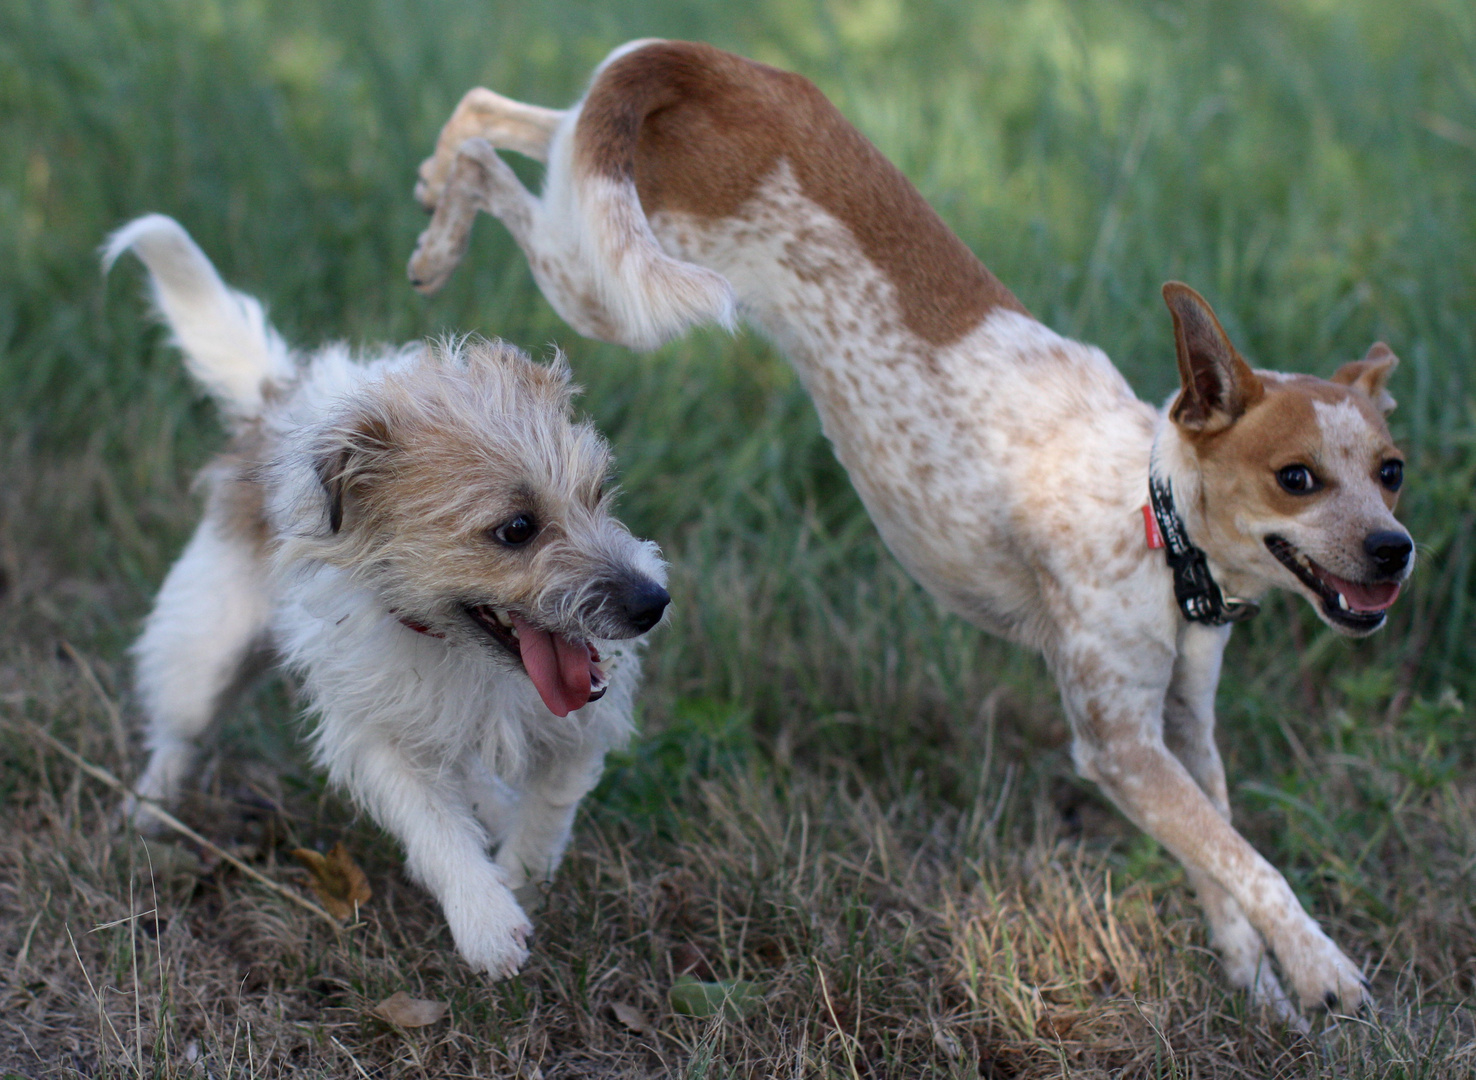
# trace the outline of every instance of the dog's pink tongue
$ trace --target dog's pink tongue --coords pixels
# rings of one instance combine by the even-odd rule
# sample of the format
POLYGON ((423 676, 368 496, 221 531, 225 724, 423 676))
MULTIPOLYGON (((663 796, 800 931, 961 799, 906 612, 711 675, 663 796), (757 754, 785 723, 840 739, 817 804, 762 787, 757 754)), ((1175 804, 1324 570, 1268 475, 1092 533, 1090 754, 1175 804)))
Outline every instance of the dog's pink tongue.
POLYGON ((1372 613, 1384 611, 1391 607, 1398 597, 1401 587, 1400 583, 1390 582, 1367 584, 1351 582, 1324 571, 1324 579, 1343 596, 1352 611, 1360 613, 1372 613))
POLYGON ((573 641, 561 635, 536 628, 517 615, 510 613, 518 634, 522 660, 526 671, 546 706, 554 714, 561 717, 584 706, 588 701, 591 693, 590 652, 588 644, 573 641))
POLYGON ((1339 590, 1355 612, 1368 613, 1384 611, 1393 605, 1400 592, 1400 584, 1391 582, 1367 585, 1349 582, 1340 582, 1339 590))

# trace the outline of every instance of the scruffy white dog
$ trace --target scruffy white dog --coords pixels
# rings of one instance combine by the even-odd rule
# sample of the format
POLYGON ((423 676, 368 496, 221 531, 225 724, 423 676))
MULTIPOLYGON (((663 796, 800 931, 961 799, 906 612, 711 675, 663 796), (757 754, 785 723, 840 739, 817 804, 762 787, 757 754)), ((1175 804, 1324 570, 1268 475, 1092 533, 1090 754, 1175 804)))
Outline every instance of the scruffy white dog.
POLYGON ((150 270, 154 298, 191 371, 226 412, 234 442, 204 473, 208 496, 205 518, 166 579, 135 650, 151 755, 136 794, 165 804, 176 798, 220 698, 256 647, 269 643, 300 676, 318 719, 316 758, 405 847, 409 873, 438 897, 463 958, 496 977, 511 975, 524 963, 531 926, 513 891, 550 878, 566 845, 577 804, 597 781, 605 752, 628 737, 639 662, 634 640, 657 624, 667 605, 663 564, 654 544, 636 539, 610 512, 608 447, 589 423, 572 421, 569 372, 561 360, 542 367, 507 345, 479 341, 409 345, 357 361, 340 345, 297 356, 268 325, 258 302, 228 288, 182 227, 168 217, 150 214, 119 230, 106 245, 106 262, 132 249, 150 270))

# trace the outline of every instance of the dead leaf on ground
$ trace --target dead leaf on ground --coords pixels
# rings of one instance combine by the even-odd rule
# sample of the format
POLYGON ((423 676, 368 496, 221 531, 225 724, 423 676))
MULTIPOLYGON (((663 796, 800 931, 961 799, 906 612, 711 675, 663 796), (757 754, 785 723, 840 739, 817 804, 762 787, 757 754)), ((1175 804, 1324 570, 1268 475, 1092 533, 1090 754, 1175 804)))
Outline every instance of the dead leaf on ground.
POLYGON ((717 976, 705 957, 697 947, 688 942, 683 942, 672 948, 670 956, 674 976, 690 975, 699 981, 712 982, 717 981, 717 976))
POLYGON ((447 1014, 450 1006, 446 1003, 413 998, 402 991, 398 991, 371 1010, 372 1015, 403 1028, 412 1028, 424 1026, 437 1022, 447 1014))
POLYGON ((343 844, 339 841, 326 855, 307 849, 296 849, 291 853, 309 871, 312 889, 328 912, 340 921, 356 916, 356 909, 368 903, 372 894, 366 875, 353 861, 343 844))
POLYGON ((933 1020, 929 1022, 933 1042, 945 1055, 951 1061, 958 1061, 961 1055, 961 1050, 957 1039, 950 1033, 937 1020, 933 1020))
POLYGON ((653 1029, 650 1019, 638 1008, 622 1002, 616 1002, 611 1005, 611 1010, 616 1020, 625 1028, 636 1034, 650 1034, 653 1029))

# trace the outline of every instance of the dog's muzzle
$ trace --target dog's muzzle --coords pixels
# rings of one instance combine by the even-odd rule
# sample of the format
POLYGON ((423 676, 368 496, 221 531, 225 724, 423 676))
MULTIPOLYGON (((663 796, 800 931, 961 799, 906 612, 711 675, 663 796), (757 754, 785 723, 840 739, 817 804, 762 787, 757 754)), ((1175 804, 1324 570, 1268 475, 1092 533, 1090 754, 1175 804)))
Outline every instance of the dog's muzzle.
POLYGON ((1355 635, 1371 633, 1382 626, 1401 589, 1402 575, 1406 572, 1414 545, 1406 534, 1388 531, 1370 534, 1365 541, 1365 550, 1372 561, 1376 577, 1373 581, 1357 582, 1340 577, 1318 563, 1283 537, 1272 535, 1264 539, 1266 547, 1302 584, 1319 597, 1323 613, 1335 627, 1355 635))

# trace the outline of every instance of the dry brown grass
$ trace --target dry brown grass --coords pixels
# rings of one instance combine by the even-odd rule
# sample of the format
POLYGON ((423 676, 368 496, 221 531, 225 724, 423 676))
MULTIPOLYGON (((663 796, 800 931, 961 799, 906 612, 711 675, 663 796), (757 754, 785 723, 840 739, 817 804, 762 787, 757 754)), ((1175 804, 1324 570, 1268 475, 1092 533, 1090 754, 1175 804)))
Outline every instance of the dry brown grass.
MULTIPOLYGON (((1468 1075, 1476 1059, 1470 1030, 1423 1031, 1439 1010, 1387 1018, 1388 1029, 1342 1024, 1308 1041, 1276 1029, 1221 991, 1192 905, 1180 886, 1121 885, 1089 842, 1042 835, 1026 849, 970 854, 974 819, 921 804, 883 807, 873 792, 834 776, 793 773, 782 786, 733 775, 699 785, 699 802, 682 807, 679 836, 651 837, 644 824, 594 809, 540 919, 538 948, 525 974, 511 983, 489 987, 458 961, 433 903, 400 879, 392 847, 327 794, 286 796, 261 767, 222 768, 189 815, 219 843, 283 881, 301 880, 282 855, 287 844, 347 838, 377 890, 360 923, 341 935, 186 845, 130 843, 109 825, 117 801, 54 754, 35 746, 0 855, 0 949, 12 962, 0 995, 3 1065, 26 1076, 73 1075, 777 1076, 1079 1076, 1468 1075), (756 979, 764 989, 763 1010, 745 1022, 671 1016, 665 992, 694 948, 720 977, 756 979), (369 1016, 370 1008, 396 990, 451 1004, 449 1020, 418 1031, 399 1030, 369 1016), (614 1018, 615 1004, 631 1006, 650 1020, 650 1031, 633 1033, 614 1018)), ((33 654, 43 693, 26 700, 53 712, 55 726, 87 755, 106 762, 114 752, 101 708, 74 665, 33 654)))
MULTIPOLYGON (((1056 713, 1031 667, 968 666, 980 642, 917 607, 917 595, 888 564, 859 582, 814 571, 816 522, 800 522, 788 571, 754 570, 752 548, 678 547, 673 577, 695 608, 654 650, 645 739, 613 768, 580 820, 573 849, 540 915, 534 958, 519 979, 491 986, 458 960, 434 903, 402 877, 395 847, 312 776, 294 739, 292 687, 270 676, 230 709, 198 795, 180 814, 213 843, 289 888, 307 889, 291 849, 346 842, 376 892, 357 925, 339 933, 190 842, 140 843, 115 827, 116 795, 25 729, 36 724, 93 762, 126 777, 137 762, 122 650, 167 550, 148 536, 183 529, 194 509, 178 485, 116 493, 116 472, 96 450, 47 462, 12 448, 0 547, 8 590, 0 606, 0 789, 7 827, 0 839, 0 1075, 156 1077, 296 1076, 747 1077, 1469 1076, 1476 1063, 1475 1026, 1465 1005, 1476 974, 1476 919, 1469 902, 1476 851, 1476 785, 1416 724, 1332 725, 1341 734, 1304 763, 1341 820, 1372 823, 1368 835, 1337 836, 1335 822, 1253 806, 1246 827, 1284 865, 1349 952, 1375 961, 1380 1018, 1318 1026, 1310 1039, 1283 1030, 1223 990, 1181 872, 1069 777, 1056 713), (763 1006, 745 1021, 674 1016, 668 996, 675 975, 694 966, 706 977, 755 980, 763 1006), (406 1031, 371 1016, 372 1008, 397 991, 451 1005, 445 1021, 406 1031), (83 554, 111 566, 113 548, 141 560, 139 573, 88 574, 76 551, 47 546, 55 536, 78 536, 83 554), (755 721, 745 704, 788 701, 779 723, 755 721), (955 719, 970 697, 985 705, 955 719)), ((142 476, 169 477, 169 463, 155 460, 142 476)), ((1360 707, 1356 686, 1340 708, 1360 707)))
MULTIPOLYGON (((575 846, 541 912, 534 958, 519 979, 490 986, 461 965, 432 901, 402 879, 394 846, 313 779, 290 744, 274 744, 260 732, 291 712, 290 691, 274 682, 244 700, 184 817, 216 844, 281 882, 301 888, 306 880, 287 852, 345 839, 376 890, 359 923, 339 934, 193 844, 131 840, 115 827, 116 795, 20 727, 35 722, 95 763, 125 774, 136 755, 112 718, 127 677, 115 646, 59 648, 82 614, 138 606, 135 588, 62 578, 13 516, 2 542, 10 589, 0 613, 0 697, 6 830, 0 841, 0 1069, 23 1076, 247 1076, 766 1077, 1469 1076, 1476 1061, 1470 1014, 1447 1003, 1470 988, 1470 938, 1444 902, 1460 892, 1429 887, 1390 935, 1379 987, 1390 1012, 1376 1021, 1321 1026, 1310 1040, 1280 1029, 1222 990, 1182 875, 1139 844, 1085 792, 1031 766, 1039 745, 995 737, 997 709, 980 716, 988 743, 968 798, 950 800, 831 755, 722 752, 674 777, 656 802, 641 793, 654 761, 637 752, 617 768, 581 821, 575 846), (666 996, 676 973, 694 964, 711 977, 756 980, 763 1007, 747 1021, 673 1016, 666 996), (369 1014, 395 990, 451 1004, 446 1021, 403 1031, 369 1014), (637 1031, 615 1017, 617 1004, 638 1012, 637 1031)), ((91 467, 85 461, 42 477, 26 496, 61 516, 91 467)), ((1470 789, 1451 790, 1444 839, 1469 823, 1470 789)), ((1356 955, 1369 955, 1377 935, 1346 924, 1337 929, 1356 955)))

